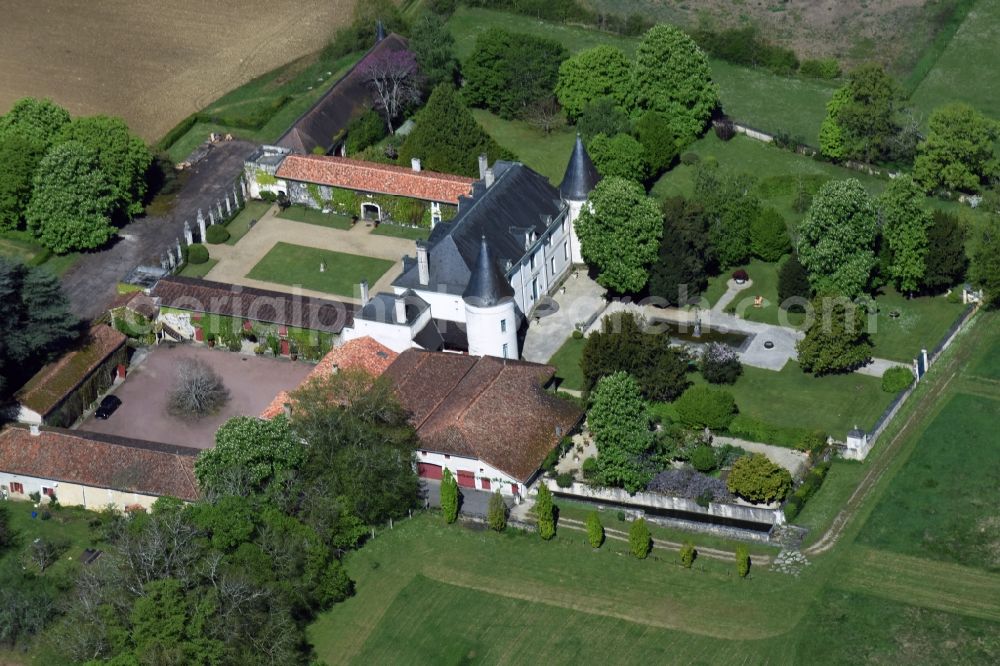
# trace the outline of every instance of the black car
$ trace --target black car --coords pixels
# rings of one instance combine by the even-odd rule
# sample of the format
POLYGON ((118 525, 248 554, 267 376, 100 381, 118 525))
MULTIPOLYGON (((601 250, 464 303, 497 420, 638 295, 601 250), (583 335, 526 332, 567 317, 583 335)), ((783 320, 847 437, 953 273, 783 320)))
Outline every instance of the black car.
POLYGON ((113 414, 122 403, 121 399, 113 395, 109 395, 103 398, 95 414, 96 418, 106 420, 113 414))

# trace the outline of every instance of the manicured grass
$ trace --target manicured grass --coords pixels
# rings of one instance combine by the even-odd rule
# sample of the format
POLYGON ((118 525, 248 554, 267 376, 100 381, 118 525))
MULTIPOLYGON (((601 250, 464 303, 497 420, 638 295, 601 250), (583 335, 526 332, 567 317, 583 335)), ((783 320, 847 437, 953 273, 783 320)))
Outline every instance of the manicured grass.
POLYGON ((247 275, 249 278, 288 285, 349 297, 354 296, 354 287, 363 279, 373 284, 394 265, 391 261, 278 242, 247 275), (319 267, 323 261, 326 265, 326 272, 320 272, 319 267))
POLYGON ((218 259, 209 258, 207 261, 201 264, 196 264, 189 263, 177 274, 181 276, 195 278, 204 278, 218 263, 218 259))
POLYGON ((849 497, 854 491, 866 471, 866 467, 858 462, 834 459, 819 491, 809 498, 801 512, 792 522, 796 525, 810 529, 805 541, 809 542, 819 537, 830 524, 835 516, 843 507, 849 497))
POLYGON ((90 520, 96 518, 97 514, 74 507, 61 507, 48 510, 51 515, 50 519, 42 520, 41 515, 46 506, 36 510, 32 501, 13 501, 5 502, 10 520, 10 526, 17 536, 17 545, 0 554, 0 562, 18 558, 23 548, 32 542, 35 538, 50 539, 64 542, 67 548, 58 561, 49 567, 43 575, 59 577, 74 574, 84 549, 96 545, 98 541, 88 524, 90 520), (38 517, 32 519, 31 512, 38 512, 38 517))
POLYGON ((58 276, 63 276, 81 257, 80 252, 73 252, 62 255, 53 254, 38 244, 29 232, 22 230, 0 232, 0 254, 33 265, 41 266, 58 276))
POLYGON ((385 236, 415 240, 426 240, 430 234, 430 229, 423 228, 405 227, 399 225, 382 223, 371 231, 371 235, 385 236))
POLYGON ((1000 118, 1000 71, 995 67, 984 67, 978 65, 995 61, 995 47, 1000 31, 1000 4, 992 0, 978 0, 973 7, 933 67, 924 78, 911 97, 910 102, 918 111, 925 123, 933 110, 949 102, 962 101, 995 118, 1000 118))
POLYGON ((272 205, 264 201, 248 200, 242 211, 228 223, 226 227, 230 234, 230 238, 225 243, 229 245, 234 245, 250 230, 250 222, 253 220, 260 220, 272 205))
POLYGON ((277 217, 290 220, 341 230, 348 230, 352 227, 351 220, 349 217, 336 213, 323 213, 322 211, 303 206, 292 206, 277 213, 277 217))
POLYGON ((562 380, 560 388, 575 390, 583 390, 585 386, 585 380, 580 365, 583 350, 586 344, 586 338, 576 339, 570 336, 555 354, 547 362, 557 368, 557 377, 562 380))
MULTIPOLYGON (((801 313, 787 312, 779 308, 778 287, 778 272, 781 262, 769 263, 754 259, 744 267, 754 284, 742 292, 726 307, 726 311, 734 313, 749 321, 799 328, 806 317, 801 313), (763 297, 762 306, 754 307, 754 301, 757 296, 763 297)), ((712 282, 725 282, 731 275, 732 271, 727 271, 722 275, 711 278, 712 282)))
POLYGON ((951 397, 922 434, 910 457, 874 510, 858 539, 861 543, 905 554, 936 559, 1000 572, 1000 521, 997 517, 995 497, 1000 481, 1000 449, 997 445, 996 424, 1000 416, 1000 402, 997 398, 959 393, 951 397))
POLYGON ((909 299, 889 287, 875 298, 878 310, 871 335, 875 356, 905 362, 909 362, 916 358, 922 348, 932 351, 950 327, 961 314, 965 307, 960 303, 950 303, 943 297, 922 297, 909 299), (899 312, 899 317, 889 317, 892 312, 899 312))
POLYGON ((523 121, 517 120, 505 120, 487 111, 480 109, 473 109, 473 115, 482 127, 501 145, 514 152, 520 161, 548 178, 551 183, 558 184, 562 180, 575 139, 575 130, 570 127, 564 127, 547 134, 523 121))

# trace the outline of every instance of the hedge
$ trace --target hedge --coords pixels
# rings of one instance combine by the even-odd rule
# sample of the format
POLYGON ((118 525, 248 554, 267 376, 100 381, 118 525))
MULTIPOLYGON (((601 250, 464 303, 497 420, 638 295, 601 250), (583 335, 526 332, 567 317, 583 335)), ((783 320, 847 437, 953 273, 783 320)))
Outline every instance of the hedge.
POLYGON ((187 262, 193 264, 202 264, 207 262, 209 258, 209 253, 207 248, 201 244, 193 244, 187 247, 187 262))
POLYGON ((761 442, 808 452, 813 447, 812 440, 819 436, 825 439, 825 435, 806 428, 787 427, 770 424, 742 414, 737 414, 726 429, 727 433, 732 436, 750 441, 761 442))
POLYGON ((881 381, 881 387, 884 392, 895 394, 900 392, 910 387, 914 380, 914 376, 911 370, 906 367, 897 366, 887 369, 883 374, 881 381))
POLYGON ((206 242, 212 244, 219 244, 224 243, 230 238, 230 234, 226 228, 220 225, 211 225, 206 230, 206 242))
POLYGON ((819 490, 831 466, 829 462, 824 462, 817 465, 808 473, 803 481, 789 498, 784 507, 784 511, 786 520, 791 521, 800 513, 807 500, 819 490))

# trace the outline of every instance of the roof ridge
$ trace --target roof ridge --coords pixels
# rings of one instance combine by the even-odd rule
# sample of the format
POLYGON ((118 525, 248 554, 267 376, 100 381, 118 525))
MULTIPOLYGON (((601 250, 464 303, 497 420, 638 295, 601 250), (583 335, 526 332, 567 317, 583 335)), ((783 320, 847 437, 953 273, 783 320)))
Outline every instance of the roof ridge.
MULTIPOLYGON (((485 393, 493 387, 503 373, 504 365, 495 366, 494 375, 487 385, 482 388, 460 413, 457 418, 460 424, 464 427, 465 418, 467 414, 479 401, 485 393)), ((489 356, 482 356, 477 361, 470 369, 470 372, 476 368, 485 361, 490 360, 495 363, 495 357, 489 356)))

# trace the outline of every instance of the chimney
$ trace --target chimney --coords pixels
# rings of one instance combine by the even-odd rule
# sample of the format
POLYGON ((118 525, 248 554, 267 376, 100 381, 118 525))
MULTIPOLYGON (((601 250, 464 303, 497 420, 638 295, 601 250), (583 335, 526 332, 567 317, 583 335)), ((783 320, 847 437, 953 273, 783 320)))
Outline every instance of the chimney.
POLYGON ((290 418, 292 410, 291 403, 285 402, 282 406, 284 416, 290 418))
POLYGON ((493 185, 494 181, 494 173, 492 168, 487 168, 483 179, 487 189, 493 185))
POLYGON ((421 172, 421 162, 420 158, 413 157, 415 158, 411 158, 411 167, 414 172, 421 172))
POLYGON ((404 295, 397 295, 395 301, 395 315, 396 323, 400 324, 404 324, 407 322, 406 311, 406 303, 404 295))
POLYGON ((32 436, 39 436, 40 434, 40 428, 38 424, 30 424, 29 431, 32 436))
POLYGON ((487 156, 484 152, 483 154, 479 155, 478 161, 479 167, 479 176, 481 180, 485 179, 488 166, 488 160, 487 156))
POLYGON ((419 284, 425 286, 429 284, 429 263, 428 248, 426 242, 421 241, 417 241, 416 246, 417 257, 418 275, 419 284))
POLYGON ((366 306, 369 302, 369 286, 367 280, 362 280, 359 285, 360 289, 360 299, 362 307, 366 306))

